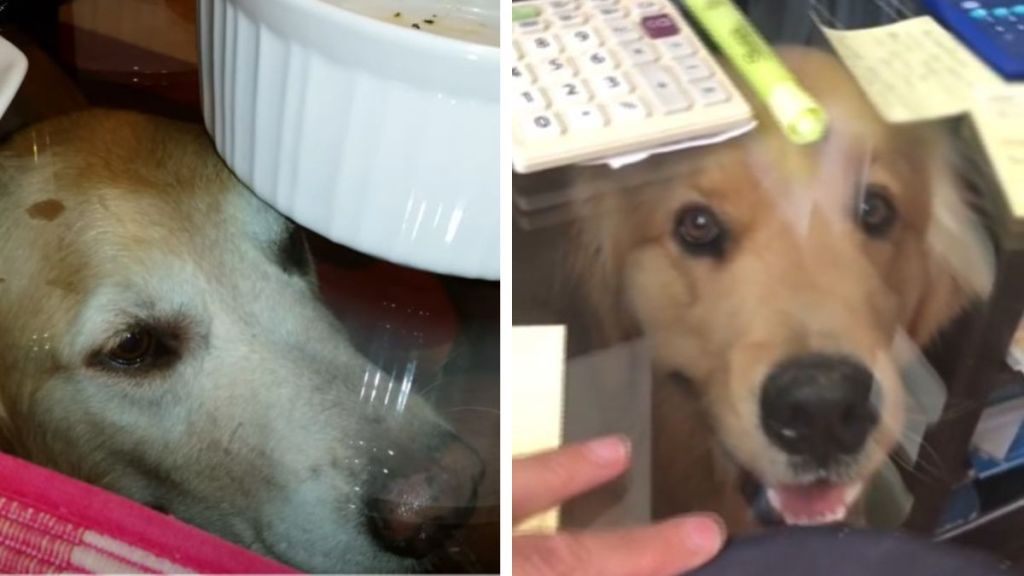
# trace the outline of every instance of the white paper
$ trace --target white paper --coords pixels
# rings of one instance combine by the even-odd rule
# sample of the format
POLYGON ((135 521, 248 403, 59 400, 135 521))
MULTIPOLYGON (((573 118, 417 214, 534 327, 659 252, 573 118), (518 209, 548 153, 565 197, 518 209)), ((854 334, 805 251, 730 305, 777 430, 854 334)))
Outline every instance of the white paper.
POLYGON ((684 140, 644 150, 629 153, 588 163, 586 165, 598 165, 605 164, 613 169, 617 169, 640 162, 653 155, 691 148, 716 144, 732 139, 748 132, 757 126, 757 120, 751 120, 750 122, 739 127, 717 134, 684 140))

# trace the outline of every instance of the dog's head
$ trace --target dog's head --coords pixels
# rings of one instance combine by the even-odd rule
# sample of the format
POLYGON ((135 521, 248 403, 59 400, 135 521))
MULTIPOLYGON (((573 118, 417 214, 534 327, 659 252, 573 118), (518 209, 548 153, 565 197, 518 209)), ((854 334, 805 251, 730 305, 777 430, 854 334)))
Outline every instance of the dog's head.
POLYGON ((616 172, 592 170, 581 185, 607 189, 586 203, 580 228, 585 251, 581 255, 608 307, 625 305, 641 331, 653 342, 657 368, 691 389, 706 411, 717 438, 736 462, 767 486, 773 503, 791 523, 819 523, 843 517, 866 479, 879 467, 899 437, 905 416, 900 374, 893 352, 894 340, 907 336, 920 345, 928 340, 973 298, 986 295, 993 277, 991 253, 960 189, 942 133, 933 128, 893 128, 879 118, 840 64, 826 53, 788 48, 781 53, 807 89, 824 104, 831 117, 830 135, 820 143, 803 147, 787 143, 763 110, 758 131, 728 144, 660 157, 616 172))
POLYGON ((2 153, 0 193, 0 448, 115 491, 303 569, 318 571, 403 571, 411 569, 470 513, 482 470, 480 460, 410 388, 411 374, 385 374, 365 360, 319 300, 309 253, 298 231, 234 180, 199 128, 127 113, 92 112, 38 126, 14 139, 2 153))

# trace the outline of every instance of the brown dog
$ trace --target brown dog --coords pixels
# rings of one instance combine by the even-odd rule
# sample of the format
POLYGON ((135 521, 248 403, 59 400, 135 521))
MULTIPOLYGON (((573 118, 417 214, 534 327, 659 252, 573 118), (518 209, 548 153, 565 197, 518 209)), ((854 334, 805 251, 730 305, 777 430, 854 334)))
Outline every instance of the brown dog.
POLYGON ((723 145, 662 156, 617 171, 601 168, 585 170, 576 184, 588 193, 573 208, 580 216, 576 257, 581 275, 611 340, 634 331, 651 340, 655 357, 654 443, 655 513, 661 516, 692 509, 718 508, 735 528, 746 526, 750 513, 736 490, 739 470, 760 480, 776 510, 790 523, 815 524, 843 519, 899 438, 905 417, 898 363, 892 352, 894 339, 903 335, 922 346, 972 300, 987 295, 993 276, 991 251, 960 190, 947 140, 936 127, 893 127, 883 123, 840 63, 825 52, 794 48, 780 52, 804 86, 825 106, 831 118, 829 134, 821 143, 800 147, 787 142, 763 109, 756 132, 723 145))

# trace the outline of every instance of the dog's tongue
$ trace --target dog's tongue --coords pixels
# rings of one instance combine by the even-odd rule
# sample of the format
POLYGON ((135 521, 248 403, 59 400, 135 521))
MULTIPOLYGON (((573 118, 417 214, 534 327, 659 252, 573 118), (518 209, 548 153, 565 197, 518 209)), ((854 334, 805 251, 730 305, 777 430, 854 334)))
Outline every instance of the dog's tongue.
POLYGON ((841 520, 845 517, 847 510, 846 494, 847 488, 841 485, 822 484, 806 486, 782 486, 771 488, 773 504, 783 516, 788 523, 808 524, 832 522, 841 520))

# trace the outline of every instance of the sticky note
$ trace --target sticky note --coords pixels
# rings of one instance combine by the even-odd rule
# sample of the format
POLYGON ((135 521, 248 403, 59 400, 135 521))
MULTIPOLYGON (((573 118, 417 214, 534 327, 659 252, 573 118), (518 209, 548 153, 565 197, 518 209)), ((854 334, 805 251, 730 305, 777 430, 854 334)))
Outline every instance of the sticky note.
POLYGON ((848 67, 882 117, 890 123, 915 122, 959 115, 969 110, 979 89, 1004 85, 1004 81, 931 17, 921 16, 882 26, 853 30, 837 30, 817 23, 838 55, 848 67))

